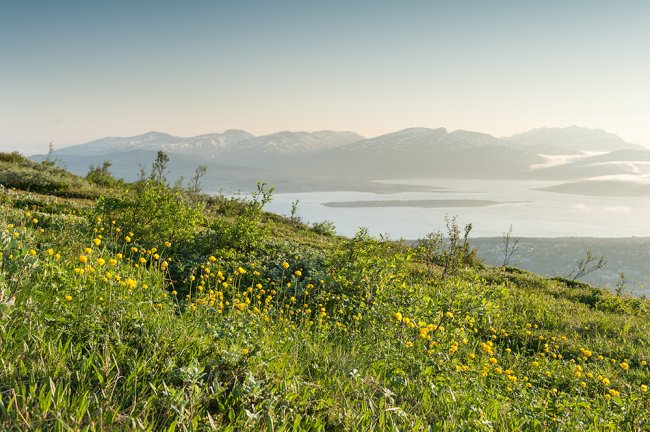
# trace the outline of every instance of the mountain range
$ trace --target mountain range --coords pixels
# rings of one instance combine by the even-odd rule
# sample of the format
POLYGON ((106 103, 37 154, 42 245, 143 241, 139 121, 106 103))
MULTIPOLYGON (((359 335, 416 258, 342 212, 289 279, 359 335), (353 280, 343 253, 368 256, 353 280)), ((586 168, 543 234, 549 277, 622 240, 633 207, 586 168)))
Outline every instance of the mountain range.
MULTIPOLYGON (((51 156, 72 172, 84 175, 91 164, 98 165, 107 160, 112 162, 111 172, 130 181, 136 177, 140 166, 149 167, 159 149, 170 155, 170 178, 190 177, 198 165, 208 164, 207 189, 249 189, 258 179, 277 184, 283 191, 312 190, 373 190, 379 187, 371 180, 410 178, 486 178, 560 180, 572 185, 567 192, 576 193, 576 181, 584 186, 585 181, 604 176, 616 185, 618 176, 650 175, 650 151, 603 130, 572 126, 565 128, 541 128, 508 137, 499 138, 488 134, 463 130, 449 131, 444 128, 410 128, 370 138, 349 131, 283 132, 257 136, 242 130, 233 130, 190 137, 179 137, 159 132, 150 132, 132 137, 110 137, 55 150, 51 156)), ((33 155, 34 160, 43 160, 46 155, 33 155)), ((639 195, 639 186, 635 185, 633 195, 639 195)), ((618 189, 609 187, 607 195, 618 189)))

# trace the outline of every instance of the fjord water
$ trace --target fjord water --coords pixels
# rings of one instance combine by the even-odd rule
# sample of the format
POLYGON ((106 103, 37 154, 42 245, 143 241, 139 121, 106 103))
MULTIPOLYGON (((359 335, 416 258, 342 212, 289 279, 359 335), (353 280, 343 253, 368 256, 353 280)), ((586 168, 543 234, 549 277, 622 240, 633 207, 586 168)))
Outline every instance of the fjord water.
POLYGON ((647 219, 650 214, 650 197, 610 197, 563 194, 536 190, 559 183, 546 181, 429 179, 381 180, 380 182, 437 187, 442 189, 429 192, 407 192, 380 194, 365 192, 338 191, 328 192, 275 193, 272 202, 266 206, 267 211, 289 216, 292 203, 299 199, 298 214, 304 222, 333 221, 339 234, 351 236, 361 227, 366 227, 372 235, 387 234, 394 239, 417 239, 438 228, 443 229, 445 215, 457 215, 459 224, 473 223, 472 237, 499 237, 512 223, 514 235, 524 237, 615 237, 650 236, 650 224, 647 219), (497 201, 501 204, 479 207, 453 207, 421 208, 408 206, 409 200, 486 200, 497 201), (356 203, 354 207, 330 207, 323 205, 329 202, 390 201, 405 200, 405 207, 363 207, 356 203))

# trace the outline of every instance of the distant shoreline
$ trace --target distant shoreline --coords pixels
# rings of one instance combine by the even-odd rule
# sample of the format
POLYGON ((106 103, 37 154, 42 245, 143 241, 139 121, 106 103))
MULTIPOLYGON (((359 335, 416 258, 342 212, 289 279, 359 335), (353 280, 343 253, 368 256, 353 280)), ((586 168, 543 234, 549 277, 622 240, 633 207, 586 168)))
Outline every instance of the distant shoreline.
POLYGON ((503 202, 487 200, 369 200, 367 201, 355 201, 333 202, 327 202, 322 204, 323 206, 341 208, 364 208, 387 207, 401 207, 424 208, 443 208, 448 207, 452 208, 467 207, 483 207, 504 204, 510 204, 510 202, 503 202))

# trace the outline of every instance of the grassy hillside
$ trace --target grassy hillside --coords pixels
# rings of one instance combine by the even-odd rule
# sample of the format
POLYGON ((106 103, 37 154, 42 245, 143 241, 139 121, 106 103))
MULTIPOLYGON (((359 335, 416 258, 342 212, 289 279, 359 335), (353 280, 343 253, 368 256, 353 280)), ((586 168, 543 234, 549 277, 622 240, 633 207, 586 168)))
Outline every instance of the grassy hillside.
POLYGON ((60 173, 75 186, 56 197, 34 187, 35 170, 47 177, 58 175, 58 168, 2 157, 0 179, 14 179, 0 194, 0 430, 650 430, 650 318, 650 302, 638 298, 615 295, 581 283, 542 278, 520 270, 484 267, 460 244, 455 248, 433 242, 420 250, 374 238, 361 231, 352 239, 319 234, 328 231, 262 212, 272 193, 263 184, 249 201, 206 196, 167 186, 161 178, 112 188, 60 173))

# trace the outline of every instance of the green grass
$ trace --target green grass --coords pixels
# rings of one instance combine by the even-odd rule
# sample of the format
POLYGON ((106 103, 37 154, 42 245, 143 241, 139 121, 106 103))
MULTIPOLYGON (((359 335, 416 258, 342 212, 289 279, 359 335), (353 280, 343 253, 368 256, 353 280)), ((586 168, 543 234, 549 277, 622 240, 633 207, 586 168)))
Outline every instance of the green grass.
POLYGON ((37 163, 14 153, 9 154, 0 152, 0 184, 6 188, 69 198, 87 198, 94 199, 111 191, 102 188, 68 172, 52 163, 37 163))
MULTIPOLYGON (((5 430, 602 430, 650 430, 650 369, 650 303, 643 299, 612 294, 589 285, 540 277, 521 270, 462 265, 460 260, 444 279, 440 268, 421 262, 412 248, 370 237, 362 232, 352 239, 320 235, 300 223, 262 212, 260 202, 191 196, 156 184, 142 184, 121 192, 109 191, 111 199, 99 202, 0 189, 0 429, 5 430), (154 208, 159 219, 149 220, 154 208)), ((22 161, 4 161, 12 176, 26 175, 22 161)))

